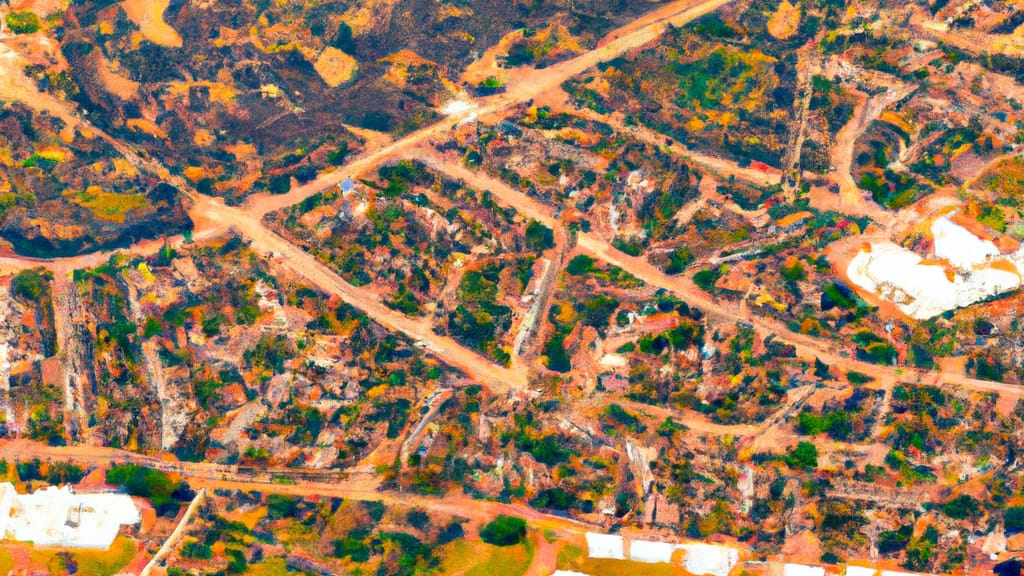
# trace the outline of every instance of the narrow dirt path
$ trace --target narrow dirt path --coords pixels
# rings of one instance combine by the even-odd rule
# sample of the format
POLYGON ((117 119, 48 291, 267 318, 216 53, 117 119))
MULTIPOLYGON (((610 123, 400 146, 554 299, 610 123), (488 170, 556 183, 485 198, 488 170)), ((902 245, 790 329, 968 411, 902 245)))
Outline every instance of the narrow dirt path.
POLYGON ((853 92, 864 99, 855 109, 850 119, 838 132, 831 153, 832 164, 835 168, 835 176, 840 188, 840 209, 850 214, 870 216, 875 219, 886 220, 888 216, 882 208, 865 198, 864 193, 856 184, 852 175, 853 154, 857 140, 880 115, 886 108, 911 94, 917 87, 911 84, 895 81, 878 85, 889 87, 885 92, 873 96, 857 91, 853 92))
MULTIPOLYGON (((609 60, 656 40, 669 25, 682 26, 728 3, 733 0, 677 0, 653 11, 612 32, 593 50, 576 57, 542 69, 524 69, 507 87, 505 92, 494 96, 477 99, 476 113, 478 117, 499 113, 548 92, 560 89, 561 83, 594 67, 601 62, 609 60)), ((282 195, 258 194, 249 197, 243 207, 248 213, 257 217, 298 203, 311 196, 328 189, 389 159, 397 157, 432 137, 449 131, 461 118, 452 117, 415 131, 400 139, 353 160, 341 169, 323 175, 307 184, 297 187, 282 195)))
POLYGON ((86 440, 82 437, 88 426, 85 386, 87 378, 85 374, 91 373, 90 366, 82 348, 82 334, 79 323, 82 317, 82 311, 76 288, 68 274, 57 272, 53 274, 52 289, 52 299, 54 310, 54 326, 57 342, 57 354, 63 369, 65 406, 64 411, 65 424, 72 439, 80 441, 86 440))
POLYGON ((619 113, 601 114, 587 108, 572 108, 571 112, 576 115, 596 121, 606 123, 618 131, 627 134, 640 141, 661 148, 666 148, 675 155, 689 160, 722 178, 732 177, 759 186, 772 186, 781 183, 782 171, 776 168, 762 170, 741 167, 733 161, 700 153, 690 149, 668 137, 642 125, 627 126, 619 113))
POLYGON ((354 287, 311 255, 263 226, 259 221, 235 211, 232 224, 237 230, 252 242, 252 247, 264 255, 272 255, 270 261, 272 265, 289 270, 330 294, 336 295, 346 302, 364 312, 373 319, 387 328, 404 333, 415 341, 423 342, 425 347, 443 361, 465 372, 490 388, 496 393, 502 393, 517 389, 526 389, 528 383, 525 374, 514 372, 493 363, 448 337, 435 334, 429 322, 413 319, 384 305, 376 294, 354 287))
POLYGON ((206 501, 206 489, 200 489, 195 496, 172 533, 167 539, 158 551, 150 560, 139 574, 139 576, 148 576, 158 569, 156 567, 169 557, 183 537, 187 534, 188 528, 193 518, 200 508, 206 501))

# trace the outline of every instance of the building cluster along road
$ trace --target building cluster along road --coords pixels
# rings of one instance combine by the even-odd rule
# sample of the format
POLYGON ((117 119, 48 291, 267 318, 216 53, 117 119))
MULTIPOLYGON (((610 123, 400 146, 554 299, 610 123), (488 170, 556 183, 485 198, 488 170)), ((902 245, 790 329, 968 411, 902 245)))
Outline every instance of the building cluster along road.
MULTIPOLYGON (((239 207, 226 206, 222 199, 201 194, 155 159, 142 154, 84 121, 71 106, 45 93, 28 94, 21 67, 13 65, 0 71, 14 75, 19 92, 0 95, 22 98, 26 104, 60 117, 69 126, 91 131, 110 142, 131 164, 178 187, 187 197, 194 226, 193 241, 202 242, 233 232, 243 237, 275 267, 286 270, 367 314, 371 319, 420 343, 441 360, 497 393, 521 393, 529 390, 529 374, 519 362, 520 345, 510 369, 495 363, 449 337, 436 334, 430 321, 411 318, 385 305, 375 293, 351 285, 315 257, 267 227, 263 216, 289 207, 386 162, 412 158, 453 179, 492 193, 495 201, 554 230, 556 246, 548 277, 541 283, 533 316, 545 318, 554 279, 572 253, 584 253, 619 267, 648 284, 665 290, 710 316, 728 321, 745 320, 761 332, 793 346, 801 359, 822 361, 844 371, 856 370, 883 382, 915 383, 937 379, 960 387, 1019 398, 1021 387, 969 378, 960 373, 920 371, 872 364, 845 357, 817 338, 794 332, 778 321, 750 314, 738 306, 713 299, 684 275, 668 275, 642 257, 629 256, 595 233, 571 233, 554 208, 489 175, 465 167, 457 158, 445 156, 433 146, 463 118, 451 117, 393 141, 384 140, 343 167, 280 195, 253 194, 239 207)), ((319 477, 309 471, 283 470, 257 474, 216 464, 168 462, 162 459, 98 446, 51 447, 20 440, 0 443, 0 456, 10 459, 28 456, 73 460, 99 465, 115 462, 130 462, 181 474, 198 488, 256 490, 285 494, 339 496, 421 506, 462 516, 476 515, 483 519, 503 512, 548 521, 577 532, 588 527, 585 523, 541 513, 526 506, 452 498, 436 499, 380 490, 376 474, 364 472, 319 477)), ((558 92, 562 83, 606 61, 655 41, 668 25, 681 26, 726 4, 729 0, 676 0, 609 34, 594 50, 543 69, 524 69, 500 94, 479 98, 473 110, 478 117, 498 116, 537 97, 558 92)), ((43 266, 55 272, 54 299, 60 358, 66 374, 65 417, 83 427, 86 413, 82 364, 70 318, 78 304, 69 277, 72 271, 101 265, 117 252, 154 255, 166 241, 150 239, 116 251, 106 251, 65 258, 43 259, 9 256, 0 258, 0 268, 11 270, 43 266)), ((886 106, 909 92, 904 85, 864 100, 841 133, 834 161, 840 166, 841 195, 853 214, 865 212, 864 198, 849 175, 853 141, 886 106)), ((715 173, 763 185, 780 183, 783 171, 742 168, 730 161, 695 154, 643 127, 626 127, 612 120, 616 128, 690 158, 715 173)), ((718 425, 668 409, 650 407, 655 413, 675 417, 699 433, 753 436, 765 427, 718 425)), ((798 400, 794 399, 778 413, 783 420, 798 400)), ((183 244, 183 237, 168 240, 175 245, 183 244)), ((807 63, 807 75, 818 70, 807 63)))

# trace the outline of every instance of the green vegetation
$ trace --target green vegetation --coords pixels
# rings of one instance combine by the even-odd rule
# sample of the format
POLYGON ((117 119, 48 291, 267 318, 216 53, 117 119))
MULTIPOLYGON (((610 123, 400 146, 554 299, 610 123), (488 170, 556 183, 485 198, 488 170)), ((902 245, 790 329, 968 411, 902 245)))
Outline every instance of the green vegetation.
POLYGON ((848 371, 846 375, 849 382, 854 385, 861 385, 869 383, 873 381, 875 377, 852 370, 848 371))
POLYGON ((12 294, 16 296, 32 302, 39 301, 44 294, 48 294, 49 288, 50 273, 37 269, 27 269, 16 274, 12 280, 11 289, 12 294))
POLYGON ((27 34, 37 32, 41 27, 41 21, 37 15, 28 11, 21 11, 7 13, 6 20, 7 27, 16 34, 27 34))
POLYGON ((646 428, 640 421, 637 416, 623 408, 618 404, 612 403, 607 406, 601 415, 621 425, 627 430, 635 434, 643 433, 646 428))
POLYGON ((554 247, 554 235, 552 230, 535 220, 531 220, 527 226, 525 232, 525 241, 528 249, 537 252, 541 252, 554 247))
POLYGON ((76 193, 64 193, 69 197, 70 201, 91 210, 98 219, 120 223, 124 222, 129 212, 150 207, 150 202, 144 194, 125 194, 109 192, 90 188, 76 193))
MULTIPOLYGON (((501 280, 500 275, 507 265, 503 262, 491 261, 477 270, 470 270, 463 275, 457 291, 461 303, 448 315, 448 327, 455 339, 481 352, 506 365, 511 359, 510 354, 499 346, 498 337, 510 330, 513 312, 510 307, 497 303, 500 295, 499 284, 501 280)), ((533 261, 532 257, 519 259, 512 265, 518 269, 529 268, 533 261)), ((525 283, 522 278, 518 277, 519 282, 518 291, 525 289, 525 283)))
POLYGON ((818 451, 813 443, 802 441, 795 447, 794 447, 786 458, 786 463, 791 467, 804 470, 813 470, 817 468, 818 451))
POLYGON ((480 535, 483 540, 488 543, 497 546, 510 546, 518 544, 523 541, 526 535, 526 521, 520 518, 503 515, 499 515, 497 518, 485 526, 480 531, 480 535))
POLYGON ((728 270, 728 266, 724 264, 718 268, 704 269, 699 271, 694 275, 693 280, 696 285, 706 292, 712 292, 716 283, 728 270))
POLYGON ((147 497, 161 515, 173 517, 179 509, 178 499, 191 499, 191 491, 183 481, 174 482, 163 472, 135 465, 127 464, 113 466, 106 473, 105 479, 108 484, 124 486, 128 493, 134 496, 147 497))

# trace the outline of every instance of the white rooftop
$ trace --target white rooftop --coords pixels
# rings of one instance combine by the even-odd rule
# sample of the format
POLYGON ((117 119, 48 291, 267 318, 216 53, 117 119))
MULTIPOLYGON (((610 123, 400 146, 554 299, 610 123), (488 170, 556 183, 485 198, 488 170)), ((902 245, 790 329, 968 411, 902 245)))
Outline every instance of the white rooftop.
POLYGON ((674 549, 673 543, 655 542, 639 540, 632 540, 630 546, 630 559, 634 561, 648 563, 670 563, 674 549))
POLYGON ((678 546, 686 552, 683 562, 685 570, 696 575, 727 576, 739 560, 738 550, 729 547, 697 543, 699 544, 686 544, 678 546))
POLYGON ((880 242, 871 245, 869 250, 862 249, 850 262, 847 273, 851 282, 894 304, 905 314, 918 319, 928 319, 949 310, 967 306, 990 297, 1019 288, 1022 283, 1021 272, 1024 261, 1024 248, 1003 258, 993 242, 979 238, 968 230, 950 220, 949 216, 942 216, 933 222, 931 229, 934 240, 934 253, 938 261, 925 262, 921 255, 890 242, 880 242), (942 260, 952 268, 949 276, 942 260))
POLYGON ((820 566, 813 566, 798 564, 790 564, 788 563, 784 565, 784 576, 825 576, 825 568, 820 566))
POLYGON ((29 495, 18 494, 12 484, 3 482, 0 486, 0 534, 3 538, 34 543, 38 546, 54 546, 80 548, 108 549, 117 535, 121 525, 138 523, 141 518, 138 510, 129 495, 112 493, 86 494, 75 494, 69 486, 43 488, 29 495))
POLYGON ((588 557, 593 558, 618 559, 624 559, 624 541, 622 536, 602 534, 587 532, 586 537, 588 548, 588 557))

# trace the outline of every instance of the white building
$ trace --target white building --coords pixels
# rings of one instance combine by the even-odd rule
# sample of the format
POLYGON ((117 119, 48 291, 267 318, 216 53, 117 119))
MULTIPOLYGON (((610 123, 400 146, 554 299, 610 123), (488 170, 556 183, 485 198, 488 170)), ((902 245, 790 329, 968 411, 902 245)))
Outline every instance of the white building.
POLYGON ((139 512, 129 495, 115 493, 75 494, 70 486, 43 488, 30 495, 18 494, 12 484, 3 482, 0 486, 0 536, 7 539, 34 543, 38 546, 56 546, 78 548, 108 549, 117 535, 121 525, 137 524, 141 519, 139 512))
POLYGON ((586 538, 588 549, 588 556, 591 558, 616 559, 621 560, 625 559, 624 550, 624 541, 622 536, 616 535, 601 534, 590 532, 586 532, 586 538))

